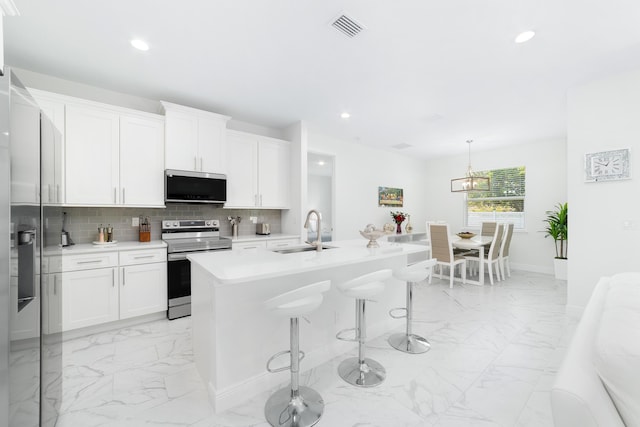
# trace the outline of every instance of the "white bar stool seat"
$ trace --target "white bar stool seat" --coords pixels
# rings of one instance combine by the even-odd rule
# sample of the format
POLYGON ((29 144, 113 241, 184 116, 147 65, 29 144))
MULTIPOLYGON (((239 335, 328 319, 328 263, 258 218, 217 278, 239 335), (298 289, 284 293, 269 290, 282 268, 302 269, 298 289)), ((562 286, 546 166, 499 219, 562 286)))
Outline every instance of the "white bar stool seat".
POLYGON ((308 285, 285 293, 272 298, 264 302, 264 307, 279 316, 290 318, 290 349, 277 353, 267 361, 267 369, 270 373, 291 370, 291 382, 290 387, 281 389, 270 396, 265 405, 265 417, 271 426, 303 427, 314 426, 320 419, 324 409, 324 402, 320 394, 311 388, 299 385, 299 363, 304 357, 304 352, 299 350, 299 318, 312 312, 320 306, 323 300, 323 293, 329 290, 331 282, 327 280, 308 285), (286 354, 290 354, 290 366, 278 368, 271 368, 271 362, 278 357, 286 354))
POLYGON ((412 265, 396 271, 393 274, 396 279, 406 282, 406 308, 396 308, 389 311, 389 315, 394 318, 406 318, 406 332, 393 334, 388 339, 389 344, 396 349, 407 353, 416 354, 427 352, 431 346, 427 339, 412 333, 413 309, 413 288, 414 284, 422 281, 431 276, 433 267, 437 262, 436 258, 419 262, 412 265), (406 315, 396 315, 392 312, 400 310, 404 311, 406 315))
POLYGON ((384 269, 363 275, 343 283, 337 285, 338 289, 346 296, 355 299, 356 307, 356 316, 355 339, 342 338, 343 333, 352 329, 340 331, 336 336, 339 340, 358 341, 358 357, 349 358, 341 362, 338 368, 338 372, 341 378, 350 384, 362 387, 370 387, 378 385, 384 381, 386 374, 384 367, 377 361, 365 357, 366 323, 365 301, 383 291, 385 286, 384 281, 392 277, 392 269, 384 269))

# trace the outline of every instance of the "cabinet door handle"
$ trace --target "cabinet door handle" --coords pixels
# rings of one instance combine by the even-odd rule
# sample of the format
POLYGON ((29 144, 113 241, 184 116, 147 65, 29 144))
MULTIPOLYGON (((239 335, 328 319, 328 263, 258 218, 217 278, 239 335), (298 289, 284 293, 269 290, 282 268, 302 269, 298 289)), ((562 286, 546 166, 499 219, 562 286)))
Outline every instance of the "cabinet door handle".
POLYGON ((58 183, 56 186, 57 190, 56 188, 57 195, 56 196, 56 201, 57 203, 61 203, 60 186, 58 183))
POLYGON ((156 255, 146 255, 142 256, 134 256, 134 259, 139 259, 152 258, 156 255))
POLYGON ((126 271, 124 267, 123 266, 122 273, 122 283, 123 287, 125 286, 126 282, 126 271))
POLYGON ((257 246, 251 246, 249 247, 245 247, 242 249, 257 249, 257 246))
POLYGON ((263 202, 262 201, 262 194, 260 194, 260 205, 261 207, 263 202))
POLYGON ((118 188, 114 187, 114 196, 113 201, 114 199, 114 204, 118 203, 117 202, 117 189, 118 188))
POLYGON ((201 155, 200 160, 200 171, 203 171, 203 158, 201 155))
POLYGON ((116 287, 115 286, 115 279, 114 268, 111 269, 112 273, 112 288, 116 287))
POLYGON ((197 171, 198 170, 197 165, 197 156, 194 156, 194 171, 197 171))
POLYGON ((52 192, 52 186, 49 184, 47 184, 48 190, 48 196, 49 200, 47 201, 51 202, 53 201, 52 192))
POLYGON ((125 189, 123 186, 122 191, 122 204, 125 204, 125 189))
POLYGON ((54 282, 53 291, 54 295, 57 295, 57 275, 55 275, 53 276, 54 282))
POLYGON ((258 196, 256 193, 254 196, 254 205, 257 206, 258 206, 258 196))
POLYGON ((102 261, 100 260, 89 260, 87 261, 77 261, 77 264, 90 264, 99 263, 102 261))

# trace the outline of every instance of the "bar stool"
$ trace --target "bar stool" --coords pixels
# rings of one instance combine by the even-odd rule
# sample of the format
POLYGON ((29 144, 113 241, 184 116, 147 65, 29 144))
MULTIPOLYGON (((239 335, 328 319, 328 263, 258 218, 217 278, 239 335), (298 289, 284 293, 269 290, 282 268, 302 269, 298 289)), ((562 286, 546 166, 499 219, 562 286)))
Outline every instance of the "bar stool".
POLYGON ((299 364, 305 355, 299 348, 299 318, 313 311, 320 306, 323 300, 323 293, 329 290, 331 282, 327 280, 308 285, 298 289, 279 295, 264 302, 265 308, 280 316, 288 317, 290 321, 290 349, 275 354, 267 362, 267 370, 272 373, 288 370, 292 373, 290 386, 279 390, 270 396, 265 405, 265 416, 270 425, 275 426, 300 427, 314 426, 323 414, 324 402, 319 393, 309 387, 299 386, 299 364), (290 354, 290 365, 279 368, 271 368, 271 364, 276 358, 286 354, 290 354))
POLYGON ((412 311, 413 289, 414 283, 420 282, 431 276, 431 270, 438 260, 430 259, 425 261, 419 262, 394 272, 393 274, 395 278, 406 282, 406 308, 395 308, 389 311, 390 316, 397 319, 402 318, 406 318, 406 332, 392 334, 388 340, 389 344, 396 349, 407 353, 416 354, 427 352, 431 346, 429 342, 424 338, 412 333, 413 309, 412 311), (405 311, 405 315, 395 315, 394 312, 400 310, 405 311))
POLYGON ((358 341, 358 357, 349 358, 341 362, 338 368, 338 372, 341 378, 350 384, 362 387, 370 387, 378 385, 384 381, 386 374, 384 367, 378 362, 369 358, 365 358, 366 322, 365 300, 383 291, 385 286, 384 281, 392 276, 392 269, 384 269, 363 275, 338 285, 338 289, 347 297, 355 298, 356 308, 356 327, 339 331, 335 338, 347 341, 358 341), (341 335, 350 330, 355 330, 355 339, 346 338, 341 335))

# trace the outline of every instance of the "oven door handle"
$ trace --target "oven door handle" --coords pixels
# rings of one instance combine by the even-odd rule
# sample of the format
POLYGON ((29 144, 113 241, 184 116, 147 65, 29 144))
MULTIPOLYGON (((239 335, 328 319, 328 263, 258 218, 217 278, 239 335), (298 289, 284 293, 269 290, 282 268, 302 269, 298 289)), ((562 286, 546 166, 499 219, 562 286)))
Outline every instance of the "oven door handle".
POLYGON ((175 254, 168 254, 168 261, 172 261, 185 260, 187 259, 187 253, 177 253, 175 254))

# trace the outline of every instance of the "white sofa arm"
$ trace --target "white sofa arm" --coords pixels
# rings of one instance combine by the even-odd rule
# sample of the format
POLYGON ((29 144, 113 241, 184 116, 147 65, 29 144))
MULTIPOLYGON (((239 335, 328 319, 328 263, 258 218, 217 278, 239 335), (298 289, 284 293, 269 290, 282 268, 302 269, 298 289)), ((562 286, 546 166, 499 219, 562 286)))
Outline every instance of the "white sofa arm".
POLYGON ((556 427, 625 427, 623 422, 596 371, 593 363, 595 350, 594 345, 601 315, 609 286, 609 277, 600 279, 594 290, 580 321, 551 391, 551 400, 554 423, 556 427))

